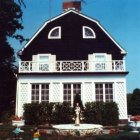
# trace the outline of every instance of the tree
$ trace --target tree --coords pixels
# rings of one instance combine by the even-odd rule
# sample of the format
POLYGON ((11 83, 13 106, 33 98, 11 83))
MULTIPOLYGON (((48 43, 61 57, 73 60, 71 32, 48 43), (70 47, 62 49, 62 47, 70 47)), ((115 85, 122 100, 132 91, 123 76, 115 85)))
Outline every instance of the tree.
POLYGON ((128 107, 128 113, 132 115, 140 115, 140 89, 139 88, 135 88, 137 89, 134 89, 133 93, 129 102, 128 107))
POLYGON ((75 108, 76 107, 76 103, 79 103, 79 105, 82 111, 83 110, 84 110, 83 104, 81 100, 81 98, 79 94, 76 94, 74 98, 73 107, 75 108))
POLYGON ((17 69, 15 62, 14 50, 7 40, 10 38, 15 38, 15 39, 20 41, 21 43, 26 40, 22 35, 17 34, 17 31, 23 29, 22 22, 22 14, 21 6, 20 4, 24 2, 21 0, 17 0, 20 2, 18 3, 13 0, 0 0, 0 107, 1 113, 0 111, 0 116, 2 116, 3 112, 7 112, 7 110, 11 110, 11 100, 12 102, 15 96, 16 86, 16 81, 15 72, 17 69))

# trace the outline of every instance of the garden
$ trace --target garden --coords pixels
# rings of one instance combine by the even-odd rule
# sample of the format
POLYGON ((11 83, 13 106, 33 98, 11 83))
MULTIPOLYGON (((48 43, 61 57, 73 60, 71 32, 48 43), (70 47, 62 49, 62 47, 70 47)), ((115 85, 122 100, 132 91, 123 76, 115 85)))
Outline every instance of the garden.
MULTIPOLYGON (((20 127, 23 132, 20 133, 22 139, 27 140, 31 140, 33 136, 33 129, 37 126, 39 130, 40 134, 40 140, 78 140, 76 139, 83 140, 139 140, 139 133, 133 133, 128 130, 130 130, 128 126, 126 125, 121 125, 123 126, 118 125, 119 121, 117 104, 114 102, 106 103, 100 102, 96 102, 86 103, 85 106, 84 111, 82 111, 81 120, 81 124, 84 123, 101 124, 105 127, 103 127, 103 132, 98 135, 95 135, 91 133, 87 133, 87 135, 83 136, 78 133, 78 131, 75 131, 75 135, 70 135, 68 132, 66 135, 62 135, 55 130, 52 126, 54 125, 52 124, 71 124, 74 122, 73 118, 74 114, 73 109, 70 104, 63 102, 65 103, 55 103, 57 104, 51 103, 40 103, 25 104, 24 107, 24 115, 20 117, 16 116, 12 116, 12 120, 19 121, 21 120, 25 120, 25 125, 20 127), (55 105, 55 110, 54 108, 55 105)), ((5 123, 0 125, 0 140, 11 140, 14 136, 13 130, 16 128, 11 123, 12 121, 9 123, 5 123)))
MULTIPOLYGON (((40 140, 78 140, 76 139, 81 140, 139 140, 139 134, 137 133, 132 133, 126 130, 118 133, 112 134, 106 134, 95 136, 87 136, 83 137, 79 136, 62 136, 55 134, 57 133, 48 134, 47 131, 51 129, 50 128, 42 126, 39 126, 41 137, 40 135, 40 140)), ((1 125, 0 128, 0 140, 12 140, 13 134, 13 132, 12 132, 14 128, 14 126, 8 125, 1 125)), ((21 134, 22 139, 25 140, 30 140, 32 139, 33 131, 32 131, 35 126, 29 126, 27 125, 20 128, 25 131, 22 133, 21 134)))

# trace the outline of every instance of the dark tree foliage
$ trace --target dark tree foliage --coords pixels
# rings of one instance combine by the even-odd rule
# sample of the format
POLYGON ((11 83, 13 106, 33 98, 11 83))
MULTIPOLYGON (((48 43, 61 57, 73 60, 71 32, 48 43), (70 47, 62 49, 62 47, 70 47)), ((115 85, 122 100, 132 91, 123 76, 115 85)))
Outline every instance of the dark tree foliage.
POLYGON ((136 88, 133 92, 133 95, 132 93, 131 98, 128 105, 128 113, 132 115, 140 115, 140 89, 136 88))
POLYGON ((22 30, 23 29, 22 22, 22 13, 21 6, 22 0, 17 1, 17 2, 13 0, 0 0, 0 118, 10 110, 11 110, 11 106, 13 110, 13 102, 15 98, 16 88, 16 79, 15 74, 17 70, 17 68, 15 65, 15 59, 13 46, 10 45, 8 41, 9 38, 15 38, 15 39, 20 41, 21 42, 25 41, 24 37, 16 33, 18 30, 22 30))
POLYGON ((132 95, 132 93, 128 93, 127 96, 127 109, 129 115, 129 106, 131 101, 132 95))
POLYGON ((81 100, 81 98, 79 94, 76 94, 74 98, 73 107, 75 108, 76 107, 76 103, 79 103, 79 105, 82 111, 83 110, 84 110, 83 104, 81 100))

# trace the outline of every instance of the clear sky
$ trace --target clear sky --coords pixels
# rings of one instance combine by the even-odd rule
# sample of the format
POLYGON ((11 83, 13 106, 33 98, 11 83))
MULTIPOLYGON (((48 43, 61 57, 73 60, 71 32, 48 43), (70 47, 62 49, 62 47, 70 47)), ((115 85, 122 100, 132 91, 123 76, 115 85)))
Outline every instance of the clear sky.
MULTIPOLYGON (((126 68, 128 72, 129 70, 129 75, 127 75, 127 92, 130 93, 136 88, 140 88, 140 0, 85 0, 86 2, 87 3, 82 5, 82 13, 90 17, 99 21, 100 23, 117 42, 125 49, 128 53, 126 57, 126 68)), ((45 21, 62 13, 62 0, 25 0, 26 8, 23 8, 23 20, 24 30, 20 32, 23 35, 27 38, 31 38, 38 29, 42 26, 45 21), (49 5, 51 7, 51 11, 49 8, 49 5), (51 1, 50 5, 49 2, 49 1, 51 1)), ((21 45, 15 41, 11 41, 16 52, 21 49, 24 45, 21 45)))

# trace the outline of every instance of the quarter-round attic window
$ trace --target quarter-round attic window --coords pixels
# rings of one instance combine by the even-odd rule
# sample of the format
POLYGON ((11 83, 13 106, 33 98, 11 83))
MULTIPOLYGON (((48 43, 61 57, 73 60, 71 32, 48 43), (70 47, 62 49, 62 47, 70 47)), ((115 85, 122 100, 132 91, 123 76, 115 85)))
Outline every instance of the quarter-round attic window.
POLYGON ((60 39, 61 37, 61 27, 59 26, 52 28, 49 33, 48 36, 49 39, 60 39))
POLYGON ((87 26, 83 26, 83 38, 96 38, 96 35, 92 28, 91 28, 87 26))

